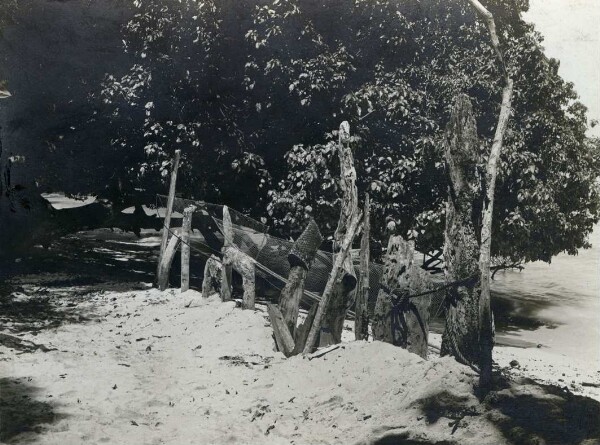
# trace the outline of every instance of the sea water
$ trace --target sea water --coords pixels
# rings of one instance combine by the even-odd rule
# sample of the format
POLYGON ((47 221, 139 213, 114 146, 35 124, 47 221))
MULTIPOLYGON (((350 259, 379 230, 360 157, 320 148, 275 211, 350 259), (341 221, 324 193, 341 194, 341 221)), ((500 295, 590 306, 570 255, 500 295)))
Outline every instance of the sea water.
POLYGON ((494 301, 508 303, 508 323, 500 323, 498 338, 500 343, 514 340, 541 346, 552 352, 568 357, 587 368, 600 369, 600 225, 596 225, 589 239, 592 249, 581 250, 577 256, 561 254, 553 258, 551 264, 540 262, 530 263, 522 272, 510 270, 497 273, 492 285, 492 297, 494 301))

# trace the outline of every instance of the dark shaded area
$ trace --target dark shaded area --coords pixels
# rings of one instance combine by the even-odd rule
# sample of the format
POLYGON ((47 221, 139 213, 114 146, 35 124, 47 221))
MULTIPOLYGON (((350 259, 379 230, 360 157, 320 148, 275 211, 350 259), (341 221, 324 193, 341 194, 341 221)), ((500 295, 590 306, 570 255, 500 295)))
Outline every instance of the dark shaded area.
MULTIPOLYGON (((468 423, 468 416, 484 416, 495 425, 511 444, 548 444, 573 445, 583 443, 600 443, 600 403, 590 398, 575 395, 566 389, 548 385, 543 385, 526 378, 511 379, 496 372, 494 380, 496 390, 489 393, 481 405, 473 405, 472 399, 446 391, 441 392, 417 401, 416 406, 422 411, 428 423, 434 423, 444 419, 451 419, 448 425, 452 433, 461 426, 462 421, 468 423)), ((395 442, 391 441, 378 443, 412 443, 400 441, 395 442)))
POLYGON ((581 444, 585 439, 592 443, 600 443, 600 403, 592 399, 576 395, 557 387, 546 385, 540 385, 526 378, 512 384, 509 388, 493 394, 488 405, 493 410, 488 417, 495 423, 506 438, 514 444, 538 444, 540 443, 568 445, 581 444))
POLYGON ((431 441, 410 439, 408 431, 401 433, 393 433, 387 434, 369 444, 374 445, 451 445, 456 444, 456 442, 444 441, 431 441))
POLYGON ((43 432, 44 426, 42 425, 55 422, 65 417, 64 414, 56 413, 54 404, 39 400, 39 389, 29 384, 21 378, 17 379, 4 378, 0 378, 0 440, 4 443, 14 443, 10 440, 21 433, 30 432, 39 433, 43 432))

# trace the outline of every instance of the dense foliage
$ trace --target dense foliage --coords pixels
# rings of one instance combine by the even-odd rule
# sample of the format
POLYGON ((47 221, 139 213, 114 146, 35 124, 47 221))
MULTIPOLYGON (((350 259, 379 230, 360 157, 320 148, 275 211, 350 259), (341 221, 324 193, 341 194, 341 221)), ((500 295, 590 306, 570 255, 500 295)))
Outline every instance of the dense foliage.
MULTIPOLYGON (((98 149, 86 162, 98 165, 97 171, 68 184, 64 177, 44 172, 44 187, 74 192, 104 194, 114 201, 137 202, 156 192, 164 193, 174 149, 182 149, 182 164, 178 190, 184 195, 224 203, 267 220, 283 235, 295 235, 312 215, 329 236, 336 226, 339 202, 337 178, 336 130, 342 120, 350 121, 361 196, 369 191, 373 205, 373 236, 381 242, 387 232, 396 231, 414 238, 422 251, 441 247, 447 189, 442 146, 450 106, 456 93, 466 92, 474 102, 481 142, 481 164, 490 145, 500 101, 501 81, 488 34, 466 0, 330 0, 325 4, 312 0, 134 0, 135 12, 123 29, 123 43, 129 70, 111 69, 87 101, 90 113, 78 113, 98 149)), ((485 4, 494 15, 515 86, 513 113, 500 166, 495 209, 493 254, 511 261, 548 260, 560 251, 577 252, 600 214, 597 178, 600 174, 598 144, 585 138, 586 115, 571 85, 557 76, 558 62, 544 57, 540 35, 519 17, 528 4, 523 0, 486 0, 485 4)), ((76 137, 65 137, 65 142, 53 141, 52 157, 60 162, 79 162, 76 137)))

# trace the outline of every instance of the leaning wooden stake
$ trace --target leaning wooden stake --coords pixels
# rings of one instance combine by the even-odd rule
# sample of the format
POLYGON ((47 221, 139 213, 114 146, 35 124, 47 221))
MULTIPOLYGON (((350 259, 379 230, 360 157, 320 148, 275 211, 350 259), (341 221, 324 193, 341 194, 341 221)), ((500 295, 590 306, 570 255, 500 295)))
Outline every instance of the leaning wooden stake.
MULTIPOLYGON (((359 213, 356 182, 357 178, 352 151, 350 145, 350 128, 348 122, 343 121, 339 129, 338 154, 340 161, 340 186, 342 195, 340 215, 334 237, 334 256, 337 256, 353 216, 359 213)), ((345 256, 343 264, 343 279, 337 283, 328 306, 325 310, 323 322, 323 331, 320 337, 320 346, 326 346, 340 342, 344 323, 348 309, 352 306, 355 286, 357 281, 351 256, 345 256)))
POLYGON ((277 346, 279 351, 284 352, 282 353, 287 357, 293 354, 295 343, 294 345, 294 340, 278 307, 269 303, 267 305, 268 315, 272 325, 277 346))
POLYGON ((161 291, 163 291, 168 287, 169 275, 172 263, 180 241, 179 235, 175 234, 170 238, 159 265, 158 276, 158 286, 161 291))
POLYGON ((181 247, 181 292, 185 292, 189 290, 190 278, 190 237, 192 218, 193 213, 196 209, 196 207, 192 205, 184 209, 183 216, 182 230, 181 247))
POLYGON ((364 209, 363 225, 360 252, 360 268, 355 307, 355 340, 367 340, 368 336, 368 311, 369 281, 370 277, 369 273, 370 251, 370 202, 369 195, 366 193, 364 209))
POLYGON ((324 291, 318 306, 314 321, 309 333, 306 343, 303 350, 303 354, 309 354, 313 348, 321 331, 324 313, 329 304, 334 288, 337 283, 345 261, 359 226, 361 218, 360 212, 354 215, 349 223, 345 236, 341 244, 341 249, 336 257, 324 291))
POLYGON ((181 150, 175 150, 175 158, 173 162, 173 169, 171 174, 171 178, 166 210, 162 231, 162 236, 157 267, 157 280, 158 282, 159 271, 163 256, 168 243, 170 224, 171 217, 176 188, 177 174, 179 166, 181 150))
POLYGON ((322 244, 323 238, 315 221, 311 220, 299 238, 297 239, 288 256, 288 260, 290 264, 290 271, 288 277, 288 281, 282 291, 279 300, 279 307, 286 323, 292 335, 295 333, 300 301, 304 291, 305 279, 320 245, 322 244))
MULTIPOLYGON (((232 268, 231 264, 226 264, 224 260, 221 271, 221 295, 222 301, 230 301, 232 298, 232 268)), ((231 218, 227 206, 223 206, 223 231, 224 237, 223 254, 228 247, 233 246, 233 228, 231 218)))

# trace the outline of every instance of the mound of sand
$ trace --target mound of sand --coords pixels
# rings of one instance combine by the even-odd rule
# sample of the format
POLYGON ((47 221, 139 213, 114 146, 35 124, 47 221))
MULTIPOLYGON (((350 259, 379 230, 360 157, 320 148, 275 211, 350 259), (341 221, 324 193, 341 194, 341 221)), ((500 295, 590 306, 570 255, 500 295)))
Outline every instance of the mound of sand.
POLYGON ((253 311, 237 309, 235 302, 222 303, 217 295, 204 300, 195 292, 144 290, 125 292, 96 292, 77 303, 84 321, 26 334, 21 338, 46 346, 23 354, 18 348, 0 347, 0 366, 5 377, 0 380, 0 439, 10 443, 70 444, 93 443, 154 444, 317 444, 321 443, 392 444, 449 443, 472 444, 534 443, 577 443, 600 436, 595 418, 599 419, 599 403, 563 392, 547 390, 532 382, 508 382, 482 404, 473 393, 477 378, 473 371, 449 358, 424 359, 382 342, 345 342, 339 348, 318 358, 294 357, 287 359, 274 349, 272 332, 265 307, 253 311), (546 421, 560 425, 552 429, 542 427, 546 421), (514 411, 526 401, 528 409, 514 411), (589 418, 576 421, 571 415, 589 418))

